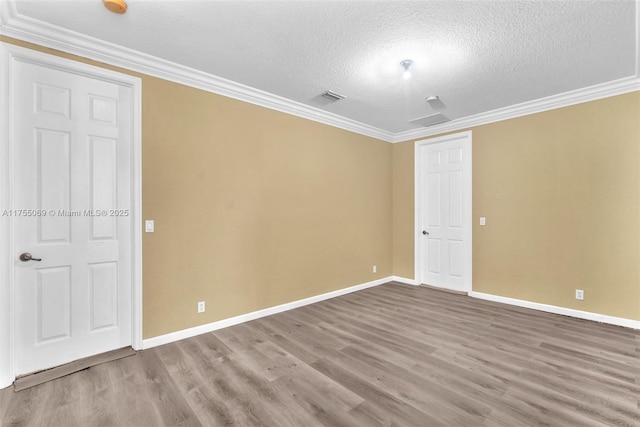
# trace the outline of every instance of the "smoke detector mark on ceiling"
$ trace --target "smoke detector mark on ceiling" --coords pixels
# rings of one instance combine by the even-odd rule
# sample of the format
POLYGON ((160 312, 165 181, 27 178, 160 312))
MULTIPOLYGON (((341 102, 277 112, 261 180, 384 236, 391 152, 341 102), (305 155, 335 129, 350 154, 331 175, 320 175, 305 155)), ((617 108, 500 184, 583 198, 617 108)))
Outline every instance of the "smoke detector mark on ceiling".
POLYGON ((438 96, 430 96, 426 98, 427 103, 434 109, 437 110, 441 110, 445 108, 445 106, 438 96))
POLYGON ((331 100, 329 101, 336 102, 346 98, 345 97, 345 96, 339 94, 331 91, 325 91, 321 96, 326 99, 331 100))
POLYGON ((440 113, 436 113, 424 117, 412 120, 409 123, 425 127, 427 127, 446 122, 450 121, 450 119, 440 113))

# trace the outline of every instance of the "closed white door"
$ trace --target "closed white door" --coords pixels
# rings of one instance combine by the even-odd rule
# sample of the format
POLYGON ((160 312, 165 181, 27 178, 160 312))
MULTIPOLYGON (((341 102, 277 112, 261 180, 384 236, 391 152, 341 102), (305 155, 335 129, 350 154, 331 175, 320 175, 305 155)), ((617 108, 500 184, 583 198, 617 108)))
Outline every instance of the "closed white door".
POLYGON ((460 291, 470 291, 471 257, 471 242, 470 143, 470 133, 449 136, 429 141, 418 142, 416 151, 418 180, 417 184, 418 212, 417 227, 418 251, 420 258, 417 262, 419 281, 424 284, 460 291))
POLYGON ((14 168, 13 172, 14 216, 14 313, 15 375, 30 373, 131 344, 132 248, 131 173, 131 89, 98 79, 17 60, 14 74, 12 105, 14 168))

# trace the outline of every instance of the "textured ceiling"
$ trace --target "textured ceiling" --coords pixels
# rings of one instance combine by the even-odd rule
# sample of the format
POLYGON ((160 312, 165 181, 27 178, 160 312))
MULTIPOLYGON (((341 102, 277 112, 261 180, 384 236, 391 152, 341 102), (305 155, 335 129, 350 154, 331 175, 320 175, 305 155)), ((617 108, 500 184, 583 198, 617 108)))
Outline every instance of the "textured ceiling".
POLYGON ((436 112, 455 119, 633 75, 636 71, 637 42, 636 27, 636 3, 632 1, 351 1, 150 1, 128 0, 129 10, 124 16, 107 12, 100 0, 68 1, 40 1, 18 0, 16 6, 18 13, 80 33, 155 56, 312 106, 394 133, 416 129, 409 121, 436 112), (403 81, 400 61, 408 58, 414 61, 412 79, 403 81), (330 104, 318 96, 327 89, 346 96, 345 100, 330 104), (442 103, 434 108, 425 101, 429 95, 438 95, 442 103))

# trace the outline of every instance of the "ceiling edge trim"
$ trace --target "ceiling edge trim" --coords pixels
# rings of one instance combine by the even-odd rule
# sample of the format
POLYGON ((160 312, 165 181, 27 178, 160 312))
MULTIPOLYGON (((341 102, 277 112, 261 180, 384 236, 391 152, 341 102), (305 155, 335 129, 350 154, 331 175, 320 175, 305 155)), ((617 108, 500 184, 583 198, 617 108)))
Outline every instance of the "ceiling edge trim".
POLYGON ((443 124, 431 126, 427 129, 419 129, 396 133, 393 138, 392 143, 397 143, 464 129, 528 115, 618 95, 636 91, 640 91, 640 78, 633 76, 625 78, 538 99, 454 120, 443 124))
POLYGON ((393 142, 394 134, 376 127, 282 97, 166 60, 71 31, 17 13, 14 0, 0 1, 0 34, 49 48, 152 76, 285 113, 388 142, 393 142))

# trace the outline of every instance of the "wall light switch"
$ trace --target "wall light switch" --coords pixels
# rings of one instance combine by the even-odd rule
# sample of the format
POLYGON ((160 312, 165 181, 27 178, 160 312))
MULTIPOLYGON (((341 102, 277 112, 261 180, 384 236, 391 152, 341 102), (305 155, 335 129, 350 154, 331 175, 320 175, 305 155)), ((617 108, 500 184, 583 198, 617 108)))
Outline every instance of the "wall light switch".
POLYGON ((480 217, 480 222, 479 222, 481 226, 487 225, 486 224, 486 218, 484 217, 480 217))
POLYGON ((145 220, 145 232, 154 232, 154 220, 145 220))

